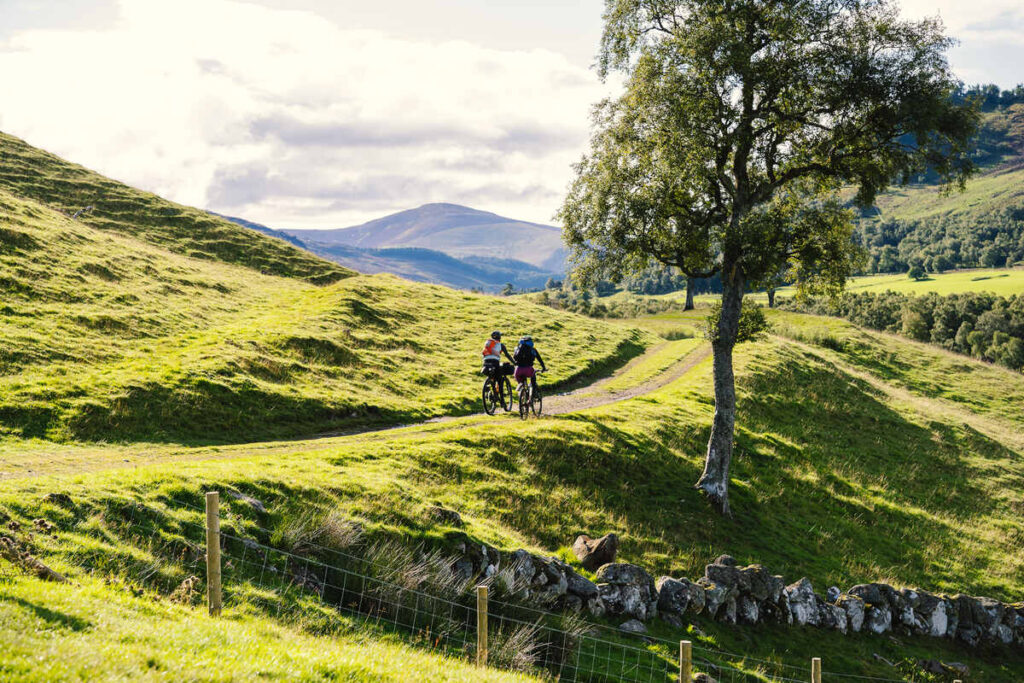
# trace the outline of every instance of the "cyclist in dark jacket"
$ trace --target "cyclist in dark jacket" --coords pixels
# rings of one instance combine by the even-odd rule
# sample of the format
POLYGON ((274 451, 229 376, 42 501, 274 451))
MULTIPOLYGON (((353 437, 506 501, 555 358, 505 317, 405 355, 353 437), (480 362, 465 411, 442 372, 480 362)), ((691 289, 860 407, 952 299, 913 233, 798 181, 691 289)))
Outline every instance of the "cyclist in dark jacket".
POLYGON ((513 356, 515 367, 514 376, 518 384, 523 383, 526 379, 530 379, 533 391, 537 388, 534 366, 535 361, 541 364, 542 372, 546 372, 546 365, 536 348, 530 335, 524 335, 519 341, 513 356))

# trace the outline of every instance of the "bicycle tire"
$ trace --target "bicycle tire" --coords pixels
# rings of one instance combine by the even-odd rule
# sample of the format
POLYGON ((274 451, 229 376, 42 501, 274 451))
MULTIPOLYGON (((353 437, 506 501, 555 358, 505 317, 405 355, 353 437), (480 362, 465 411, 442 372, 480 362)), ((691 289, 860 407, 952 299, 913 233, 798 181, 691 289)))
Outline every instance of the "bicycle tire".
POLYGON ((542 414, 542 395, 538 387, 536 390, 531 391, 531 397, 530 408, 534 415, 538 417, 542 414))
POLYGON ((527 382, 522 383, 524 384, 520 384, 518 392, 519 400, 519 411, 521 419, 526 419, 529 414, 529 386, 527 382))
POLYGON ((499 398, 494 388, 493 383, 491 378, 487 378, 484 383, 482 391, 482 401, 485 413, 488 415, 494 415, 499 401, 499 398))
POLYGON ((506 375, 503 379, 505 400, 502 406, 505 412, 511 412, 513 405, 514 391, 511 382, 506 375))

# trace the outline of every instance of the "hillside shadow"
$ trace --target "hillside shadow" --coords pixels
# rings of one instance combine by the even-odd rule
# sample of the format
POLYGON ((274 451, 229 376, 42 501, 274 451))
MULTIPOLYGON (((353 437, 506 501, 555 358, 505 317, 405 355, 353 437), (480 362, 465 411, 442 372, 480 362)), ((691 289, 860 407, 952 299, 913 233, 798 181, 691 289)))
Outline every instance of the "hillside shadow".
POLYGON ((731 491, 734 519, 719 517, 693 487, 702 469, 708 420, 687 424, 652 418, 642 431, 626 431, 584 414, 570 417, 592 435, 570 443, 556 435, 519 434, 513 452, 536 470, 533 481, 537 489, 559 493, 547 503, 513 492, 492 492, 506 523, 551 549, 570 545, 576 533, 600 534, 614 529, 623 537, 622 555, 628 561, 644 558, 649 570, 683 571, 691 577, 700 575, 704 563, 725 552, 744 562, 759 562, 793 580, 805 575, 818 582, 856 582, 885 578, 884 572, 927 587, 945 579, 963 582, 963 575, 943 577, 944 567, 933 566, 936 550, 979 571, 987 563, 984 557, 963 558, 961 534, 944 519, 967 521, 991 516, 997 504, 978 483, 960 448, 987 451, 991 457, 1006 457, 1009 452, 998 443, 942 423, 913 423, 884 403, 869 386, 833 368, 792 358, 749 374, 743 382, 731 491))

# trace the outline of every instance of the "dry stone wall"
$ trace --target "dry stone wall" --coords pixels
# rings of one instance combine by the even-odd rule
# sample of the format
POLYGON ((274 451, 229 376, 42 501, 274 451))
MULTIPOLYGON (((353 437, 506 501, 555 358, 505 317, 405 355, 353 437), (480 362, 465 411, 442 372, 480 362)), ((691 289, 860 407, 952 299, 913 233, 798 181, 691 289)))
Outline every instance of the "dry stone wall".
POLYGON ((992 644, 1024 648, 1024 603, 1007 604, 988 598, 940 594, 909 588, 898 589, 883 583, 860 584, 843 591, 831 586, 822 598, 806 577, 789 584, 760 565, 739 566, 732 557, 724 555, 705 567, 705 575, 695 580, 665 576, 656 579, 639 566, 616 561, 599 566, 592 582, 558 558, 537 556, 520 549, 510 554, 468 541, 457 546, 460 554, 454 565, 465 578, 502 576, 512 583, 515 598, 545 609, 568 609, 618 621, 636 633, 636 621, 647 622, 657 617, 678 626, 699 614, 730 624, 778 623, 813 627, 845 633, 867 632, 881 635, 890 632, 917 636, 955 639, 969 645, 992 644))

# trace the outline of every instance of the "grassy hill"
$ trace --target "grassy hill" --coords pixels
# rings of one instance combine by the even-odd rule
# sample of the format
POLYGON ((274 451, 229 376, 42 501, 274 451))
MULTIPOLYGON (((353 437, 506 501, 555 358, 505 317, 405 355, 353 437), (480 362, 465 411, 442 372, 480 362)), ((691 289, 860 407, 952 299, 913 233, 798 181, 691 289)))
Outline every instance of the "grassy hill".
MULTIPOLYGON (((657 572, 694 577, 719 553, 766 565, 791 581, 807 575, 819 590, 871 580, 1018 601, 1024 588, 1024 376, 830 318, 773 312, 776 336, 738 348, 738 433, 732 492, 735 519, 720 519, 692 487, 701 469, 713 407, 708 359, 660 389, 634 398, 541 420, 468 416, 374 432, 327 436, 322 432, 406 423, 475 410, 480 379, 476 372, 480 341, 493 328, 536 335, 551 369, 545 387, 602 374, 663 337, 668 340, 616 382, 647 382, 703 343, 683 337, 700 328, 702 310, 615 323, 571 315, 524 301, 472 295, 384 276, 357 276, 239 226, 238 248, 219 251, 221 227, 132 224, 128 210, 114 218, 73 219, 42 195, 40 180, 0 187, 0 270, 4 292, 0 322, 0 524, 73 582, 51 587, 0 558, 0 679, 216 678, 207 669, 217 661, 225 679, 426 680, 525 680, 496 672, 475 673, 422 637, 413 648, 374 621, 342 615, 308 591, 267 592, 245 566, 233 567, 225 619, 212 621, 178 590, 201 572, 201 500, 205 490, 238 491, 261 500, 267 512, 225 495, 225 521, 231 532, 298 553, 309 551, 309 539, 341 545, 338 528, 361 529, 363 548, 386 542, 446 549, 468 539, 572 559, 568 547, 578 533, 619 533, 622 558, 657 572), (466 527, 458 530, 426 514, 437 503, 460 511, 466 527), (296 261, 278 273, 259 264, 276 252, 296 261)), ((729 627, 699 618, 690 629, 652 623, 653 635, 744 655, 803 664, 811 656, 825 656, 829 671, 872 676, 894 675, 875 655, 911 667, 918 657, 967 662, 976 681, 1006 681, 1024 676, 1022 653, 973 651, 951 642, 839 635, 806 629, 729 627)), ((0 176, 31 177, 19 162, 3 156, 0 176)))
MULTIPOLYGON (((39 555, 101 596, 124 585, 163 602, 191 569, 176 556, 183 520, 199 521, 201 516, 178 503, 200 506, 204 489, 237 490, 259 498, 269 511, 263 516, 242 502, 228 502, 233 528, 269 543, 312 537, 329 539, 332 525, 354 523, 364 530, 366 544, 387 539, 444 546, 458 539, 458 531, 431 519, 424 510, 435 502, 461 511, 469 536, 510 550, 518 547, 570 557, 567 547, 578 531, 619 533, 623 541, 621 557, 657 571, 694 577, 710 559, 726 551, 744 562, 760 562, 791 580, 807 575, 818 588, 882 579, 908 586, 1018 600, 1024 585, 1024 465, 1024 377, 887 335, 861 331, 841 321, 791 314, 774 315, 779 336, 739 348, 739 436, 733 478, 735 520, 717 518, 690 486, 700 472, 704 442, 711 417, 710 360, 654 394, 574 414, 537 421, 471 418, 386 432, 306 442, 242 445, 164 458, 159 451, 136 453, 145 467, 36 479, 10 479, 0 485, 0 512, 20 521, 42 516, 56 523, 55 537, 36 536, 39 555), (143 534, 124 527, 129 510, 145 511, 143 534), (45 502, 43 496, 56 491, 70 496, 72 508, 45 502), (97 571, 115 580, 101 588, 85 575, 97 571)), ((976 680, 1007 681, 1024 672, 1019 653, 1003 652, 993 658, 941 641, 832 636, 796 629, 736 630, 698 619, 699 630, 687 633, 699 643, 757 657, 824 656, 836 671, 865 675, 892 675, 873 653, 894 661, 930 656, 969 663, 976 680)), ((344 631, 344 617, 323 615, 313 601, 286 604, 300 615, 282 622, 299 633, 344 631)), ((248 592, 233 597, 231 623, 271 618, 283 607, 248 592)), ((3 590, 12 598, 28 600, 31 582, 22 579, 3 590)), ((655 623, 655 633, 667 638, 683 637, 679 631, 655 623)), ((141 651, 162 654, 168 646, 154 643, 141 651)), ((166 619, 163 607, 141 620, 166 619)), ((59 597, 75 609, 84 598, 59 597)))
POLYGON ((109 181, 5 137, 0 172, 0 282, 4 295, 0 326, 0 433, 10 436, 60 440, 206 441, 223 442, 308 433, 374 423, 397 423, 476 408, 479 346, 494 327, 504 328, 512 335, 529 331, 563 360, 554 365, 554 381, 566 381, 637 354, 646 342, 644 334, 541 308, 407 282, 391 277, 361 277, 278 240, 194 210, 182 208, 109 181), (99 207, 77 220, 53 208, 59 199, 99 207), (584 358, 567 350, 582 340, 592 352, 584 358))
MULTIPOLYGON (((182 206, 107 178, 34 147, 15 137, 0 132, 0 189, 21 200, 28 200, 56 213, 75 217, 76 221, 86 226, 134 238, 184 256, 239 265, 269 274, 300 278, 321 284, 337 281, 353 273, 279 240, 261 236, 255 239, 250 231, 227 220, 193 208, 182 206)), ((18 238, 14 235, 0 241, 3 245, 18 238)))

